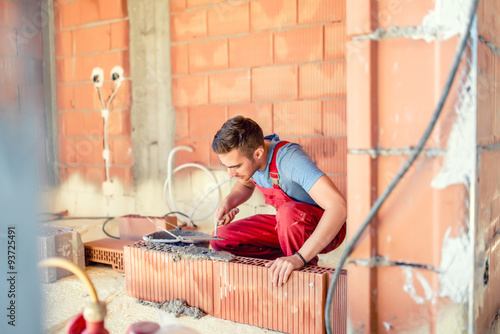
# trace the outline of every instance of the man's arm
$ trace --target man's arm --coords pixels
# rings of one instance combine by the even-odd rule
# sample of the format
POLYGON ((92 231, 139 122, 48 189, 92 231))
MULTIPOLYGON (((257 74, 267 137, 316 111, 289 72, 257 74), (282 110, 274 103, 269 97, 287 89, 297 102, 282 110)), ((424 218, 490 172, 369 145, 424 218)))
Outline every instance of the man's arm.
MULTIPOLYGON (((231 191, 228 196, 224 199, 222 203, 217 209, 214 214, 214 221, 218 221, 227 213, 232 209, 247 201, 252 195, 255 188, 255 185, 250 181, 238 180, 233 187, 231 191)), ((220 225, 226 225, 230 223, 233 219, 236 213, 229 213, 221 223, 220 221, 220 225)))
MULTIPOLYGON (((309 190, 309 194, 318 205, 325 210, 323 215, 314 231, 301 248, 299 252, 307 263, 318 254, 333 240, 340 230, 347 217, 347 208, 345 199, 330 178, 323 174, 309 190)), ((303 261, 296 255, 276 259, 275 261, 267 264, 271 270, 271 277, 274 285, 280 286, 288 281, 289 276, 293 270, 303 267, 303 261)))

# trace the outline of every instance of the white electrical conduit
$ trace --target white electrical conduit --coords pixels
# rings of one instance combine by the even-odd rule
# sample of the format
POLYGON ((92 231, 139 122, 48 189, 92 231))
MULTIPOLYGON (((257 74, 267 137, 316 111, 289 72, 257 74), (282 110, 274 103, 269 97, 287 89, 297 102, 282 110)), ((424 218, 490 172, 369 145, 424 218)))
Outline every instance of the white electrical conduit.
POLYGON ((163 198, 166 205, 170 211, 180 211, 177 207, 174 200, 171 183, 172 175, 185 168, 196 168, 200 169, 210 176, 215 185, 206 192, 198 201, 189 216, 189 221, 192 222, 195 213, 202 201, 213 191, 217 189, 218 193, 216 202, 213 209, 205 216, 196 220, 204 220, 210 217, 215 211, 219 205, 221 193, 220 192, 220 186, 231 179, 229 178, 225 179, 218 183, 212 172, 202 165, 195 163, 187 163, 179 166, 172 170, 173 160, 175 153, 181 150, 190 152, 194 152, 192 148, 187 146, 180 146, 173 148, 168 157, 167 176, 164 184, 163 191, 163 198), (166 195, 167 187, 168 187, 170 201, 173 207, 171 207, 166 195))

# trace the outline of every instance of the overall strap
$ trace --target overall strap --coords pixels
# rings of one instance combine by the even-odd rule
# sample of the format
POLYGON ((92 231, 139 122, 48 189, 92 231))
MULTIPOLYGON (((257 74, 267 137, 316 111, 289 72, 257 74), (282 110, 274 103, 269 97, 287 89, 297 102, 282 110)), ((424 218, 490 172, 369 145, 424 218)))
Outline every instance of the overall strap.
POLYGON ((278 189, 282 188, 281 187, 279 183, 279 178, 276 160, 278 150, 283 146, 289 143, 290 142, 284 141, 280 141, 275 147, 272 159, 269 165, 269 174, 272 181, 273 187, 273 188, 278 189))

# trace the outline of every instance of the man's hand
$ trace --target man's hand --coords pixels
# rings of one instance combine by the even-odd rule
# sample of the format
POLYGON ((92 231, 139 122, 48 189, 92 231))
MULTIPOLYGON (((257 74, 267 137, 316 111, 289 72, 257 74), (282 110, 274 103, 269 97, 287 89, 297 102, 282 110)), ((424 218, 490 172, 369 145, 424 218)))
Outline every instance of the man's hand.
POLYGON ((304 265, 302 260, 296 255, 291 256, 278 258, 271 262, 265 264, 266 267, 270 268, 270 277, 272 281, 274 286, 280 286, 284 284, 288 281, 290 275, 293 270, 302 268, 304 265))
POLYGON ((214 223, 219 225, 218 226, 224 225, 228 225, 234 218, 237 213, 239 213, 239 209, 238 208, 234 208, 230 210, 229 211, 225 205, 221 205, 216 211, 214 215, 214 223))

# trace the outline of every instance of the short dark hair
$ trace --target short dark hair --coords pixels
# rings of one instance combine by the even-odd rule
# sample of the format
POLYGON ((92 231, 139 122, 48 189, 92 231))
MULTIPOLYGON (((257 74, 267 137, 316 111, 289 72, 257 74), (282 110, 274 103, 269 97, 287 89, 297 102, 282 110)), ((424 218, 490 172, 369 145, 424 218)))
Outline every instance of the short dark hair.
POLYGON ((212 144, 213 151, 217 154, 223 154, 228 153, 235 148, 236 148, 244 155, 250 159, 253 159, 253 154, 259 146, 264 146, 264 136, 261 127, 254 121, 252 119, 241 116, 235 116, 225 122, 215 135, 212 144))

